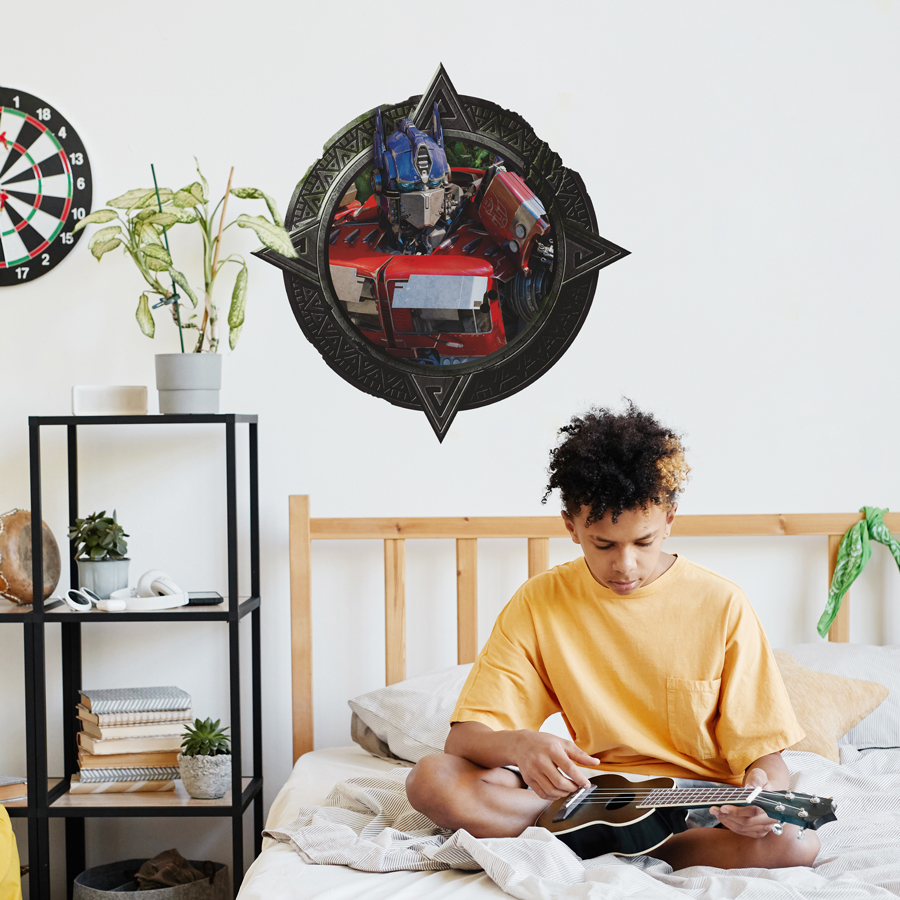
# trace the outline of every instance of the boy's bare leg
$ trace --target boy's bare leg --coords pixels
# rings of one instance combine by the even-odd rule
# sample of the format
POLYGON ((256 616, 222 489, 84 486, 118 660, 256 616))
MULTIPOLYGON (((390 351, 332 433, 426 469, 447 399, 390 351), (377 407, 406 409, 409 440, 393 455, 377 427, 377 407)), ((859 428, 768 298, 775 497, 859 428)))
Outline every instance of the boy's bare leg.
POLYGON ((549 803, 524 787, 524 783, 516 773, 506 768, 483 768, 461 757, 445 754, 435 754, 424 758, 411 770, 406 783, 407 795, 412 807, 426 815, 440 827, 452 829, 463 828, 475 837, 516 837, 532 824, 549 803))

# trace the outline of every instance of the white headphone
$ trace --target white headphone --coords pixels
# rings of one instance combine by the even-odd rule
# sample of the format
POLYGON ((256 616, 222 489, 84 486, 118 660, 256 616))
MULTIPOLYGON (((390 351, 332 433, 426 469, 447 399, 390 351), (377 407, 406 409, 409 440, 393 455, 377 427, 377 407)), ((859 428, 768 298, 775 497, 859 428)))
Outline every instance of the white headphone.
POLYGON ((110 595, 111 599, 124 599, 127 609, 149 611, 180 607, 188 604, 188 594, 179 587, 166 572, 157 569, 148 571, 141 576, 135 590, 125 589, 115 591, 110 595))

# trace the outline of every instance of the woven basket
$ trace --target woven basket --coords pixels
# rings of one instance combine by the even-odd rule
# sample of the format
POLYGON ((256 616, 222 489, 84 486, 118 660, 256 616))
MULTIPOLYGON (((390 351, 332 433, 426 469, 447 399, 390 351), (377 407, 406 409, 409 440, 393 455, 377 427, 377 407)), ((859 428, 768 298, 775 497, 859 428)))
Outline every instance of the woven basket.
MULTIPOLYGON (((146 860, 142 859, 131 859, 87 869, 75 878, 73 900, 112 900, 123 895, 140 896, 141 900, 227 900, 230 896, 227 866, 222 863, 215 863, 216 873, 212 886, 207 878, 195 882, 142 891, 134 876, 146 860)), ((203 861, 189 860, 196 867, 202 871, 203 861)))

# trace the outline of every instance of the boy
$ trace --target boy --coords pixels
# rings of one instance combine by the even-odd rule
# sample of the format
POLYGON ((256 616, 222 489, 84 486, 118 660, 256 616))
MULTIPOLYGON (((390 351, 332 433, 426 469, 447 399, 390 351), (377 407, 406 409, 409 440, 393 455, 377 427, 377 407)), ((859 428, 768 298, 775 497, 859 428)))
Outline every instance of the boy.
MULTIPOLYGON (((443 753, 424 758, 411 772, 406 787, 411 804, 444 828, 464 828, 477 837, 520 835, 550 802, 588 784, 583 766, 647 776, 664 776, 787 790, 789 774, 779 752, 803 737, 760 624, 742 591, 724 578, 661 549, 676 513, 676 501, 689 473, 679 437, 630 403, 624 415, 599 408, 561 428, 562 441, 552 453, 547 491, 560 490, 565 526, 585 555, 525 583, 501 613, 461 692, 443 753), (559 710, 566 720, 572 741, 538 731, 545 719, 559 710)), ((651 852, 677 869, 697 864, 728 868, 812 865, 820 844, 813 831, 798 842, 795 825, 773 832, 774 821, 757 807, 725 806, 710 811, 719 823, 715 828, 691 827, 651 852)))

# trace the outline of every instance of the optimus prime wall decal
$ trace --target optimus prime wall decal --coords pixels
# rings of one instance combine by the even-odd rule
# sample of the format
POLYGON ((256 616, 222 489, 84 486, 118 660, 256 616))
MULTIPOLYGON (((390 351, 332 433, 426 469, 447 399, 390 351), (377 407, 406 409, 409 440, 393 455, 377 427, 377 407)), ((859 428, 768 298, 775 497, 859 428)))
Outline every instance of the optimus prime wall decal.
POLYGON ((283 269, 287 295, 303 333, 337 373, 360 389, 402 407, 423 411, 441 441, 458 411, 488 405, 517 392, 541 376, 560 358, 577 334, 591 306, 599 271, 630 252, 599 236, 594 209, 579 175, 566 167, 521 116, 483 99, 458 95, 442 65, 423 94, 394 105, 383 105, 357 118, 336 135, 297 186, 285 218, 298 259, 287 259, 266 248, 255 255, 283 269))

